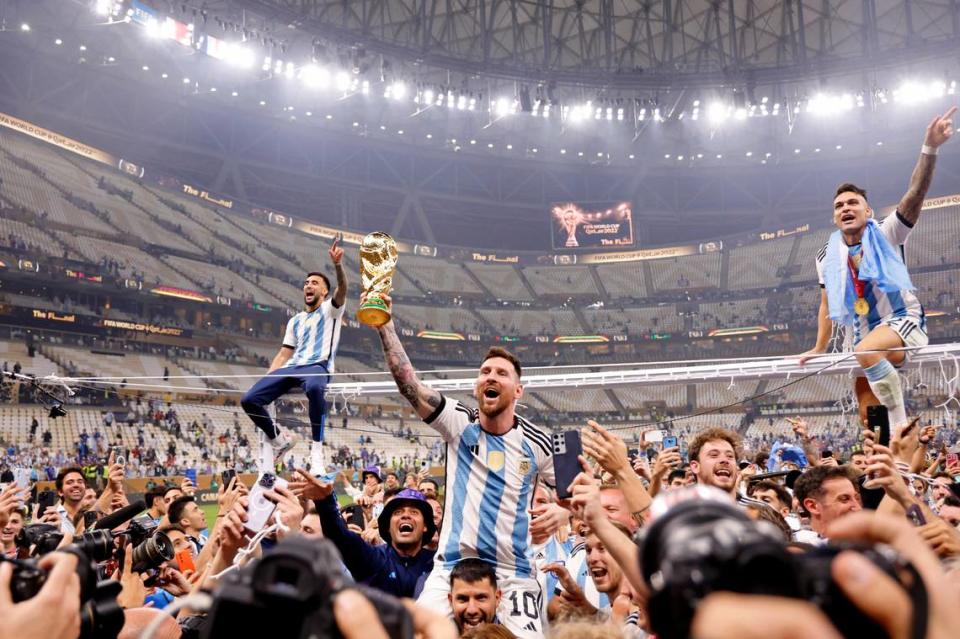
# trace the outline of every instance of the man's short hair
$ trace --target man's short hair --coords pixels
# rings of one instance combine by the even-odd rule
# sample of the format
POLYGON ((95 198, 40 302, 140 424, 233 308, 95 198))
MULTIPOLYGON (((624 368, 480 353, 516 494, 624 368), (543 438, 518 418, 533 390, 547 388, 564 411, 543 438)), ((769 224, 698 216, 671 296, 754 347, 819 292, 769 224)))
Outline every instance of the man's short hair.
POLYGON ((952 483, 954 481, 952 476, 948 473, 940 471, 936 473, 931 479, 936 480, 934 479, 942 478, 946 479, 952 483))
POLYGON ((835 198, 845 192, 852 192, 861 196, 866 203, 867 199, 867 191, 852 183, 843 183, 838 186, 835 194, 835 198))
POLYGON ((158 499, 162 501, 165 493, 165 488, 161 487, 157 487, 149 491, 146 495, 146 500, 148 508, 153 507, 155 503, 158 499))
POLYGON ((404 490, 401 486, 387 489, 384 490, 383 500, 385 503, 391 499, 404 490))
POLYGON ((699 433, 693 440, 688 449, 688 458, 692 461, 699 461, 699 455, 700 451, 705 444, 711 441, 716 441, 720 440, 728 442, 733 448, 736 457, 739 459, 741 455, 741 446, 739 436, 734 432, 724 428, 715 427, 707 429, 699 433))
POLYGON ((179 486, 173 485, 161 487, 162 493, 164 497, 170 492, 175 490, 182 492, 182 490, 179 486))
POLYGON ((519 360, 512 352, 500 347, 492 347, 488 349, 481 362, 481 365, 488 360, 492 358, 502 358, 508 360, 513 366, 518 378, 521 378, 521 365, 519 360))
POLYGON ((429 478, 425 478, 419 482, 421 484, 428 483, 433 485, 434 489, 438 491, 439 487, 438 483, 434 480, 429 478))
POLYGON ((479 558, 466 558, 460 560, 451 571, 450 576, 450 585, 453 586, 455 580, 460 580, 470 584, 477 583, 484 580, 488 580, 495 590, 497 587, 497 577, 495 567, 491 564, 479 558))
POLYGON ((789 525, 781 514, 775 509, 768 504, 761 502, 756 503, 750 503, 747 507, 755 512, 759 521, 766 521, 773 525, 780 532, 783 537, 783 541, 788 542, 792 540, 792 531, 789 525))
POLYGON ((667 483, 668 485, 672 483, 674 479, 685 479, 686 475, 686 471, 678 468, 671 471, 670 472, 667 477, 667 483))
POLYGON ((960 508, 960 498, 952 494, 945 496, 943 501, 942 506, 952 507, 956 507, 960 508))
POLYGON ((313 271, 307 274, 305 279, 314 276, 321 278, 324 282, 327 288, 328 292, 331 290, 329 278, 324 274, 320 272, 313 271))
POLYGON ((57 490, 61 492, 65 478, 68 474, 75 473, 79 474, 85 480, 83 471, 80 467, 74 466, 68 466, 61 469, 58 473, 55 480, 55 486, 57 490))
POLYGON ((188 503, 195 503, 194 497, 189 496, 182 496, 173 501, 169 506, 167 516, 170 523, 175 524, 179 524, 183 516, 184 511, 188 503))
POLYGON ((183 527, 178 524, 174 523, 166 526, 167 527, 163 528, 164 532, 177 531, 185 535, 187 535, 186 531, 183 527))
POLYGON ((781 504, 791 509, 792 503, 792 498, 789 492, 783 485, 771 480, 762 480, 757 482, 751 482, 748 487, 748 496, 753 497, 756 491, 760 491, 773 490, 781 504))
POLYGON ((822 495, 822 487, 825 482, 832 479, 846 479, 856 486, 856 482, 850 466, 814 466, 802 473, 795 483, 793 489, 798 502, 802 505, 806 498, 819 499, 822 495))

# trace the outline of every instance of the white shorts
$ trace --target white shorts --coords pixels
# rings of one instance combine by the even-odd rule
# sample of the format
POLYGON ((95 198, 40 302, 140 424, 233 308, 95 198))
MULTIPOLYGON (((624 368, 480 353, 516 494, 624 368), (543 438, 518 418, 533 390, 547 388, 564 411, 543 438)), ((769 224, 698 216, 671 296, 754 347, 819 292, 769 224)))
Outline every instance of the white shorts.
MULTIPOLYGON (((889 327, 894 330, 901 339, 905 347, 916 348, 920 348, 929 345, 929 337, 922 327, 918 319, 910 316, 903 316, 882 320, 880 325, 889 327)), ((914 351, 906 351, 904 358, 897 367, 901 367, 910 361, 914 351)))
MULTIPOLYGON (((545 632, 545 620, 541 616, 544 595, 536 579, 517 577, 498 578, 498 586, 502 594, 501 602, 497 610, 497 620, 519 639, 543 639, 545 632)), ((453 613, 448 597, 450 590, 450 570, 437 563, 425 582, 417 603, 429 609, 452 617, 453 613)))

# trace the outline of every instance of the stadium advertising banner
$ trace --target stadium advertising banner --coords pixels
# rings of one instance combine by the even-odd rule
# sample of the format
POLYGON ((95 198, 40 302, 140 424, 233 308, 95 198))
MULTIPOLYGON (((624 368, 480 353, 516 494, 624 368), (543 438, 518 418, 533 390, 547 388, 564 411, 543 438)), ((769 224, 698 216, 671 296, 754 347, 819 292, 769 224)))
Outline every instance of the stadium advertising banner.
POLYGON ((597 264, 670 258, 693 255, 700 252, 699 247, 695 245, 687 245, 685 246, 665 247, 625 252, 603 253, 580 255, 578 261, 583 264, 597 264))
POLYGON ((620 248, 634 245, 632 222, 632 204, 625 201, 606 205, 587 205, 569 202, 553 204, 551 210, 551 225, 552 245, 554 249, 603 248, 620 248))
POLYGON ((90 159, 113 166, 119 166, 120 159, 100 150, 60 134, 4 113, 0 113, 0 125, 11 129, 90 159))
POLYGON ((103 328, 118 329, 145 333, 147 334, 180 337, 189 337, 192 331, 177 327, 157 325, 148 323, 141 323, 103 318, 100 323, 103 328))

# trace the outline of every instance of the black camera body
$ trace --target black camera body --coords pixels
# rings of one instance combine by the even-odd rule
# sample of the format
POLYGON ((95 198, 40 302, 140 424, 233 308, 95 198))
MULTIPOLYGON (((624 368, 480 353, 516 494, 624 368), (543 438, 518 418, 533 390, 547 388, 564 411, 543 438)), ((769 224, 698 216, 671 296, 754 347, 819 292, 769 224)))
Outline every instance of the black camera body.
MULTIPOLYGON (((123 627, 125 619, 123 610, 115 601, 121 590, 120 584, 114 581, 98 582, 96 560, 85 551, 89 546, 82 544, 71 544, 61 550, 77 557, 76 572, 80 582, 80 600, 81 626, 80 639, 114 639, 123 627)), ((48 572, 37 565, 35 560, 16 562, 10 585, 12 600, 17 603, 27 600, 37 595, 46 581, 48 572)))
MULTIPOLYGON (((207 639, 230 636, 271 636, 280 639, 338 639, 342 637, 333 615, 333 596, 348 585, 338 568, 342 562, 336 548, 327 540, 312 540, 301 537, 293 537, 282 542, 272 551, 255 563, 225 577, 216 592, 214 605, 205 622, 201 637, 207 639)), ((375 607, 390 639, 413 639, 412 619, 400 601, 379 591, 357 586, 375 607)))
POLYGON ((889 547, 833 544, 803 553, 790 553, 774 528, 765 522, 752 520, 732 504, 700 499, 677 503, 638 535, 642 574, 652 593, 648 601, 652 630, 662 639, 687 639, 697 605, 710 594, 719 591, 803 599, 819 607, 844 637, 888 637, 883 627, 859 611, 832 579, 830 565, 835 556, 846 549, 859 552, 901 585, 913 601, 925 601, 926 592, 917 572, 889 547), (913 574, 906 581, 902 576, 905 571, 913 574))
POLYGON ((16 547, 24 552, 19 556, 24 556, 34 546, 34 554, 42 555, 55 550, 63 539, 63 534, 56 525, 45 523, 34 523, 23 527, 16 536, 15 541, 16 547))

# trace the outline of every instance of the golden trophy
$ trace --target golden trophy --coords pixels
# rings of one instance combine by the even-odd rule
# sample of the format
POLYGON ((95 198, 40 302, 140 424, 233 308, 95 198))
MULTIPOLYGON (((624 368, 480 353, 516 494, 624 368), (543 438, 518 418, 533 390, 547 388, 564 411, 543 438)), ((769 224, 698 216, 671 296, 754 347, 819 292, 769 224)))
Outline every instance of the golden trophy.
POLYGON ((566 204, 568 205, 558 206, 553 209, 553 213, 557 217, 559 222, 567 233, 566 248, 575 248, 580 246, 576 237, 577 227, 584 221, 584 217, 579 208, 572 204, 566 204))
POLYGON ((383 296, 389 294, 392 289, 392 279, 397 266, 398 254, 396 241, 384 232, 373 232, 363 238, 360 249, 361 281, 366 298, 357 312, 357 318, 361 323, 373 327, 379 327, 390 321, 391 315, 383 296))

